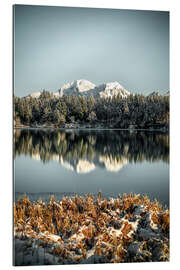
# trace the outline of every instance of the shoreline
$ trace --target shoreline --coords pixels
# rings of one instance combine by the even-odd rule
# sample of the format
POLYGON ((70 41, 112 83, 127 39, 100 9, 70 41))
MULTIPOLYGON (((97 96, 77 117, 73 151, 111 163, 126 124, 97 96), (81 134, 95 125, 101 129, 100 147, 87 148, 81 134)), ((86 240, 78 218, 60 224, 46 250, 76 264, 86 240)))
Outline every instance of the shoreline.
MULTIPOLYGON (((46 203, 48 203, 52 195, 56 201, 61 201, 63 197, 65 197, 74 198, 76 195, 82 197, 86 196, 88 194, 85 192, 74 192, 70 191, 72 192, 15 192, 13 195, 14 201, 16 204, 18 199, 20 199, 21 200, 24 196, 30 198, 28 199, 32 202, 36 202, 40 200, 41 200, 46 203)), ((148 196, 148 197, 150 201, 157 200, 164 210, 169 209, 169 203, 166 202, 155 197, 153 197, 146 193, 140 193, 141 197, 148 196)), ((123 193, 115 195, 113 194, 103 193, 103 198, 107 200, 111 199, 111 198, 115 199, 115 200, 119 198, 120 195, 121 197, 123 193)), ((96 193, 91 193, 89 194, 93 195, 94 199, 97 199, 98 195, 97 191, 96 193)), ((133 196, 134 195, 137 193, 132 192, 133 196)))

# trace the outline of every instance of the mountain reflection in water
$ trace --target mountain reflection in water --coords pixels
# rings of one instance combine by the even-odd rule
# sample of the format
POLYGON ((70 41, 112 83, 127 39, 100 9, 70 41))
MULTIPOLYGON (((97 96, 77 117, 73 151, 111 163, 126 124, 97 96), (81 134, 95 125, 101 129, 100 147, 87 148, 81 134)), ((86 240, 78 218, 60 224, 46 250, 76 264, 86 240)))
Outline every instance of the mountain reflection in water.
POLYGON ((156 162, 161 161, 169 163, 169 136, 161 133, 145 132, 134 132, 113 130, 103 131, 104 132, 92 130, 91 131, 81 130, 70 131, 50 130, 15 130, 14 139, 14 156, 21 155, 21 154, 28 155, 32 158, 39 160, 45 163, 52 160, 57 160, 61 165, 70 170, 76 171, 78 173, 87 173, 93 170, 97 167, 103 168, 109 171, 114 172, 119 171, 122 167, 128 163, 134 163, 147 161, 150 162, 156 162))

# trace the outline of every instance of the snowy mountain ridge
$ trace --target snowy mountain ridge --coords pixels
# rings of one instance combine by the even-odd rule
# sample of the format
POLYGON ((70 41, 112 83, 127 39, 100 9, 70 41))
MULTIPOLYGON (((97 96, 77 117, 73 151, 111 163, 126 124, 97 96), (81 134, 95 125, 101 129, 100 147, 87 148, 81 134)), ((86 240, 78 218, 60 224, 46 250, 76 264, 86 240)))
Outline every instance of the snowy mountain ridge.
MULTIPOLYGON (((74 95, 77 96, 82 96, 89 97, 92 95, 96 98, 106 98, 121 95, 121 97, 125 98, 130 95, 130 91, 129 93, 118 81, 104 83, 98 86, 94 84, 87 80, 82 79, 80 80, 76 80, 72 82, 65 84, 56 92, 54 92, 50 93, 56 98, 61 97, 64 95, 70 96, 74 95)), ((41 92, 34 92, 29 95, 29 97, 35 98, 39 98, 41 92)))
POLYGON ((68 83, 64 85, 60 88, 59 93, 60 96, 67 95, 71 95, 84 96, 88 97, 91 95, 92 95, 96 98, 101 97, 112 97, 112 96, 120 94, 122 97, 126 97, 131 94, 121 85, 117 82, 110 82, 102 84, 98 86, 97 86, 89 81, 85 80, 79 80, 68 83))

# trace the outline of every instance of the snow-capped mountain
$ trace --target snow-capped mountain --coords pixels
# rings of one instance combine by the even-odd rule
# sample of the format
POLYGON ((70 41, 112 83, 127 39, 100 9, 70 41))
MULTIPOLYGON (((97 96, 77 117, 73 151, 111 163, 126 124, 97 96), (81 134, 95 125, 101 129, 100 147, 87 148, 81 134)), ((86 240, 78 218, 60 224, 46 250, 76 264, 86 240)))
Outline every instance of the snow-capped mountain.
POLYGON ((91 90, 95 88, 95 85, 89 81, 87 80, 77 80, 70 83, 66 84, 65 84, 61 87, 60 91, 65 95, 80 94, 81 94, 87 91, 91 90))
POLYGON ((60 88, 59 93, 59 95, 57 94, 58 92, 54 93, 57 96, 70 95, 82 96, 89 97, 92 95, 96 98, 101 97, 111 97, 115 95, 115 96, 119 94, 124 98, 131 94, 122 86, 117 82, 110 82, 102 84, 98 86, 97 86, 89 81, 85 80, 78 80, 70 83, 68 83, 64 85, 60 88))
POLYGON ((101 85, 95 88, 97 89, 94 89, 98 92, 99 96, 99 97, 103 97, 105 98, 119 95, 123 98, 125 98, 129 96, 130 94, 124 87, 117 82, 108 82, 110 83, 106 83, 101 85))
MULTIPOLYGON (((76 80, 72 82, 64 84, 59 90, 55 92, 51 92, 52 95, 56 98, 62 97, 63 95, 72 96, 72 95, 76 96, 80 96, 89 97, 92 95, 96 98, 106 98, 115 96, 119 95, 123 98, 127 98, 131 93, 124 88, 120 83, 116 81, 114 82, 108 82, 97 86, 91 82, 87 80, 82 79, 80 80, 76 80)), ((41 93, 42 92, 34 92, 29 95, 26 97, 39 98, 41 94, 41 93)), ((160 95, 159 91, 155 91, 151 93, 147 96, 160 96, 160 95)), ((169 96, 169 91, 163 95, 164 96, 169 96)))
MULTIPOLYGON (((119 95, 123 98, 127 98, 126 97, 131 94, 121 85, 117 82, 110 82, 104 83, 98 86, 94 84, 87 80, 81 80, 76 80, 72 82, 65 84, 56 92, 52 92, 51 94, 56 98, 61 97, 64 95, 71 96, 73 95, 78 96, 90 97, 92 95, 96 98, 106 98, 115 96, 119 95)), ((41 92, 33 92, 27 97, 38 98, 41 94, 41 92)))

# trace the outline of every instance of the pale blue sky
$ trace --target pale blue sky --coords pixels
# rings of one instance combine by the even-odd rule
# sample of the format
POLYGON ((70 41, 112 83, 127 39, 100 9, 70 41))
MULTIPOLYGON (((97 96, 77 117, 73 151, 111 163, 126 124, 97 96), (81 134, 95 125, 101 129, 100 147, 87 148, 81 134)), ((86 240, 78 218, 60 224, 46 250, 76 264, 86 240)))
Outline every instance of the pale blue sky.
POLYGON ((56 91, 65 83, 78 79, 86 79, 98 85, 104 82, 118 81, 128 90, 133 93, 137 92, 147 94, 158 89, 162 94, 169 90, 169 12, 102 9, 59 7, 36 6, 24 5, 14 5, 14 91, 16 96, 24 96, 32 92, 44 89, 51 91, 56 91))

